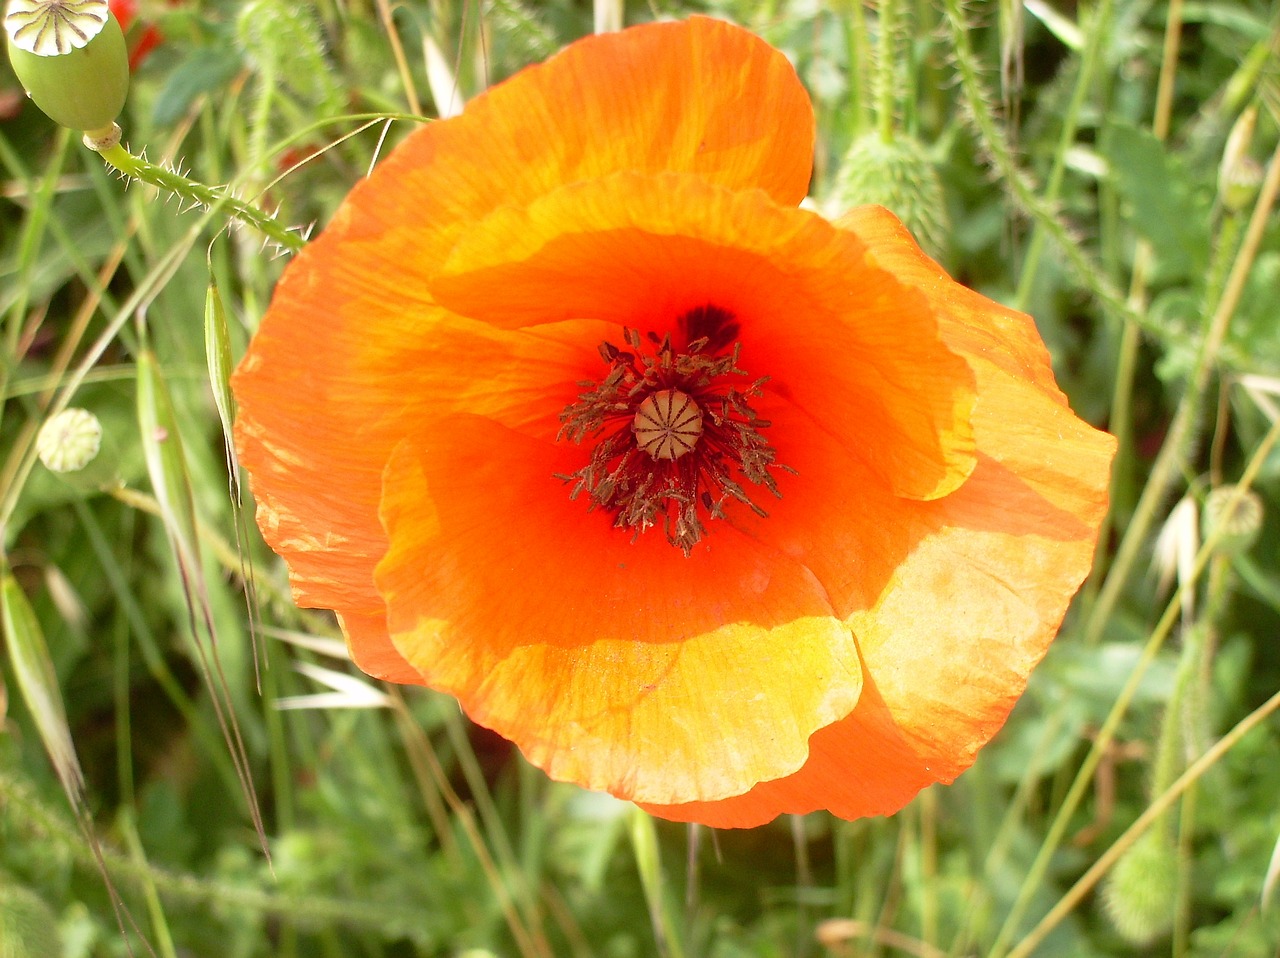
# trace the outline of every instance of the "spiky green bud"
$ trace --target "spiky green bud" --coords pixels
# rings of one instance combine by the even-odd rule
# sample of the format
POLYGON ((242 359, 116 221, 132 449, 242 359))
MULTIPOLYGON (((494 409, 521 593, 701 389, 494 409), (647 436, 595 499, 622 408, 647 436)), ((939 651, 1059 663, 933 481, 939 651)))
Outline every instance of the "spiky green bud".
POLYGON ((944 250, 947 231, 947 218, 944 194, 936 166, 923 145, 908 135, 898 134, 888 143, 877 133, 869 133, 854 141, 842 162, 830 200, 832 214, 837 214, 853 206, 875 204, 886 207, 902 220, 927 253, 936 257, 944 250))
POLYGON ((8 52, 14 72, 35 104, 55 122, 75 130, 99 134, 110 129, 123 107, 129 87, 128 54, 123 32, 104 0, 11 0, 4 20, 8 52))
POLYGON ((1104 891, 1105 906, 1113 924, 1122 937, 1134 944, 1147 944, 1168 933, 1173 923, 1178 870, 1177 850, 1163 829, 1156 828, 1139 837, 1119 860, 1110 875, 1104 891))

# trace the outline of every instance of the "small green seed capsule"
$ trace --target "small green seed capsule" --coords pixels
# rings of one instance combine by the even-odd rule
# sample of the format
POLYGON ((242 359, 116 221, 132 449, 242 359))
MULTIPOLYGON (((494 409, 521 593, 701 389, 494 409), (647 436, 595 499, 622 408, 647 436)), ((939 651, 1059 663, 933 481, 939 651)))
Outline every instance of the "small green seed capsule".
POLYGON ((1240 494, 1235 486, 1229 485, 1213 489, 1206 498, 1204 505, 1204 525, 1206 537, 1218 534, 1217 548, 1220 553, 1230 556, 1240 555, 1249 550, 1260 535, 1264 520, 1263 499, 1251 490, 1240 494))
POLYGON ((76 472, 83 469, 97 457, 102 441, 102 427, 96 416, 84 409, 72 407, 64 410, 46 421, 37 435, 36 446, 38 457, 47 468, 56 473, 76 472))
POLYGON ((14 72, 36 105, 54 121, 69 128, 89 132, 108 130, 123 108, 129 85, 128 53, 122 29, 110 12, 106 0, 12 0, 4 20, 9 56, 14 72))

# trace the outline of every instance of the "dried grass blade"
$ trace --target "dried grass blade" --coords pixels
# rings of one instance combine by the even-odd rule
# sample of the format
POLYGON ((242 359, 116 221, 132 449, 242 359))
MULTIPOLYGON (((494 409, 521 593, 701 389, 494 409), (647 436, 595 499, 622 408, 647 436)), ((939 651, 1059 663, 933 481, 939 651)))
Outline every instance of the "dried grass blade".
POLYGON ((247 752, 232 703, 229 686, 216 651, 216 631, 199 555, 193 495, 177 422, 170 396, 154 353, 144 348, 137 358, 137 411, 145 460, 153 491, 177 564, 189 614, 189 625, 198 663, 264 855, 271 860, 259 804, 252 779, 247 752))
POLYGON ((243 500, 239 464, 233 440, 233 425, 235 414, 235 401, 230 385, 233 362, 227 316, 223 301, 211 272, 206 298, 204 322, 205 349, 211 389, 221 425, 236 539, 237 554, 240 562, 240 579, 244 583, 256 687, 261 694, 261 670, 265 661, 259 642, 256 624, 259 620, 256 590, 244 547, 248 537, 248 529, 243 510, 243 500))

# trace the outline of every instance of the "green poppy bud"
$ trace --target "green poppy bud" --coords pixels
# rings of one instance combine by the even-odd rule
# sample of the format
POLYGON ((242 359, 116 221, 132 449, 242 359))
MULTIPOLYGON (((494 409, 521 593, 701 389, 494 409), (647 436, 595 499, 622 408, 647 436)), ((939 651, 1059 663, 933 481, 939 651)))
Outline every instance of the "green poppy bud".
POLYGON ((908 135, 898 133, 889 143, 873 132, 860 137, 852 144, 841 165, 830 199, 830 212, 837 216, 852 205, 875 204, 885 206, 901 219, 927 253, 937 257, 945 248, 948 228, 945 199, 936 164, 922 144, 908 135))
POLYGON ((129 83, 128 55, 122 28, 111 14, 106 0, 11 0, 4 22, 12 69, 36 105, 54 121, 69 128, 89 132, 109 130, 124 105, 129 83))
POLYGON ((1104 902, 1116 929, 1127 942, 1144 946, 1167 933, 1173 924, 1178 870, 1177 849, 1161 829, 1155 829, 1146 833, 1135 841, 1119 860, 1104 887, 1104 902))

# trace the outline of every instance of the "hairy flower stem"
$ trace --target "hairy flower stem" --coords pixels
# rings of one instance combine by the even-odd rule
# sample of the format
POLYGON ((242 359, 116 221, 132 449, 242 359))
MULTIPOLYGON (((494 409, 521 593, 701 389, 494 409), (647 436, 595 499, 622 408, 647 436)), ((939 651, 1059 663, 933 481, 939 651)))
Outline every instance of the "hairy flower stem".
POLYGON ((849 98, 847 108, 854 140, 866 132, 869 122, 869 113, 872 97, 867 87, 868 79, 871 75, 867 19, 860 3, 855 0, 846 0, 838 9, 844 26, 850 66, 849 98))
MULTIPOLYGON (((1043 199, 1051 205, 1058 202, 1066 169, 1066 160, 1074 144, 1082 111, 1098 65, 1102 58, 1102 46, 1111 36, 1112 3, 1108 0, 1102 0, 1094 14, 1088 30, 1088 41, 1080 57, 1077 80, 1061 128, 1058 147, 1054 152, 1054 162, 1045 186, 1043 199)), ((1045 226, 1042 221, 1035 228, 1025 257, 1013 303, 1015 308, 1025 311, 1029 302, 1047 239, 1045 226)))
POLYGON ((306 244, 303 236, 289 230, 271 215, 228 192, 225 188, 211 186, 193 180, 174 171, 157 166, 129 152, 118 141, 107 146, 94 146, 87 137, 86 144, 100 153, 104 160, 128 177, 156 187, 183 200, 215 210, 225 210, 232 217, 254 228, 284 249, 297 253, 306 244))
POLYGON ((878 9, 878 37, 875 81, 876 89, 876 126, 881 142, 888 144, 894 140, 895 85, 894 78, 898 60, 896 38, 898 5, 897 0, 881 0, 878 9))
POLYGON ((970 41, 971 28, 965 16, 963 0, 945 0, 944 4, 955 67, 963 96, 962 105, 967 114, 967 120, 1013 202, 1042 229, 1060 251, 1075 280, 1097 300, 1104 313, 1118 324, 1138 323, 1157 336, 1162 330, 1133 311, 1099 264, 1088 255, 1060 217, 1055 205, 1040 194, 1027 172, 1019 165, 991 106, 991 99, 982 82, 980 64, 970 41))
MULTIPOLYGON (((1162 735, 1178 740, 1181 750, 1170 756, 1166 768, 1155 770, 1165 776, 1153 775, 1152 800, 1171 788, 1176 773, 1182 773, 1194 755, 1207 749, 1209 738, 1209 710, 1213 665, 1217 644, 1217 624, 1224 613, 1230 591, 1230 558, 1220 553, 1213 557, 1209 568, 1205 607, 1199 623, 1187 630, 1176 676, 1175 694, 1167 704, 1162 735)), ((1177 892, 1173 912, 1173 957, 1180 958, 1188 953, 1192 921, 1193 842, 1195 829, 1197 791, 1194 784, 1187 789, 1181 804, 1176 834, 1178 871, 1177 892)))

